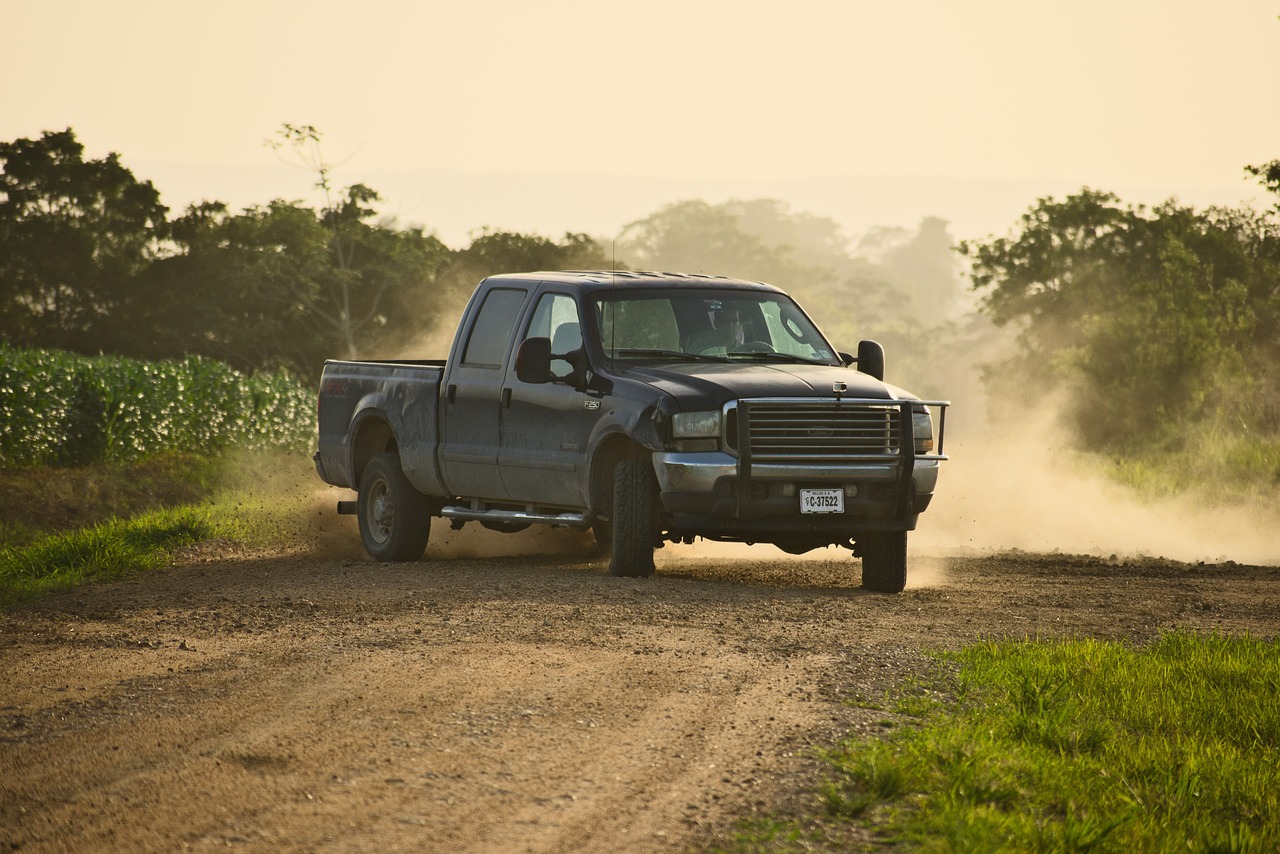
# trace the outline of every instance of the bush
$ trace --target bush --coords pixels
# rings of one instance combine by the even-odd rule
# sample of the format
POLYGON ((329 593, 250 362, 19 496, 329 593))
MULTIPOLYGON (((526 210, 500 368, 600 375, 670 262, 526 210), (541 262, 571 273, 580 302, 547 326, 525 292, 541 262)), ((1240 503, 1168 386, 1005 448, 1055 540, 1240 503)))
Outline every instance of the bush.
POLYGON ((314 391, 287 373, 244 375, 217 361, 195 356, 175 361, 147 362, 112 356, 87 357, 54 350, 22 350, 0 345, 0 467, 49 464, 80 465, 102 461, 124 462, 166 451, 217 451, 225 448, 305 450, 314 438, 314 391))

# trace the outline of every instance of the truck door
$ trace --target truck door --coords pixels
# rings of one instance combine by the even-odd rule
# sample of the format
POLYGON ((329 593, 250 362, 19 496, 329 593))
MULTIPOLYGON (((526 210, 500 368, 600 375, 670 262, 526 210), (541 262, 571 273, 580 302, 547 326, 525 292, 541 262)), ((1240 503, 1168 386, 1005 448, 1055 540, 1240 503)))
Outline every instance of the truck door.
MULTIPOLYGON (((502 412, 500 467, 507 491, 515 500, 581 508, 588 504, 582 481, 591 432, 601 413, 601 396, 579 391, 562 382, 529 384, 518 381, 513 370, 507 373, 502 412)), ((550 337, 554 356, 582 348, 581 319, 576 299, 569 294, 550 291, 540 295, 522 340, 531 337, 550 337)), ((572 368, 566 361, 552 360, 553 373, 566 376, 572 368)))
POLYGON ((524 288, 495 287, 486 294, 463 340, 452 356, 443 382, 440 416, 441 447, 440 458, 444 482, 452 492, 462 497, 502 500, 510 497, 499 472, 498 461, 503 380, 516 328, 516 322, 529 292, 524 288))

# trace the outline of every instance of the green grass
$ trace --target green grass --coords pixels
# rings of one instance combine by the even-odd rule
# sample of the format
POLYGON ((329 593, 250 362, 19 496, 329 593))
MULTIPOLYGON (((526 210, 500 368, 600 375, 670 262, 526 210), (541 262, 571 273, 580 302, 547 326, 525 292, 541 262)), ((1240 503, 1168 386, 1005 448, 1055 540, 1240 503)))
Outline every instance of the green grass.
POLYGON ((206 501, 225 479, 225 456, 169 452, 142 460, 125 462, 103 462, 74 467, 38 466, 0 469, 0 547, 24 546, 52 533, 86 528, 115 518, 130 518, 151 510, 206 501))
POLYGON ((56 590, 65 589, 87 581, 112 581, 161 565, 174 550, 215 537, 218 529, 209 510, 190 506, 149 512, 128 520, 115 519, 82 529, 45 536, 26 546, 0 550, 0 605, 7 605, 56 590))
POLYGON ((1161 497, 1192 494, 1220 503, 1235 504, 1257 502, 1259 497, 1273 495, 1280 485, 1280 439, 1206 430, 1178 448, 1110 458, 1097 457, 1096 461, 1108 477, 1147 497, 1161 497))
POLYGON ((1173 633, 1141 649, 1097 641, 981 643, 945 659, 959 669, 936 683, 952 699, 945 703, 921 702, 914 687, 896 709, 914 714, 882 739, 851 739, 822 752, 833 774, 819 793, 824 812, 813 816, 758 821, 744 829, 734 850, 773 851, 843 849, 854 828, 881 845, 923 851, 1025 851, 1268 852, 1280 850, 1280 641, 1173 633))
POLYGON ((182 459, 179 464, 150 470, 149 488, 124 505, 154 507, 124 516, 112 516, 107 509, 121 506, 122 479, 139 482, 138 467, 120 466, 33 470, 31 476, 43 477, 46 490, 60 494, 76 489, 76 512, 64 515, 48 512, 38 517, 54 527, 11 526, 0 540, 0 607, 6 607, 87 582, 120 580, 168 565, 175 551, 200 542, 219 539, 257 546, 289 543, 304 535, 299 522, 305 512, 307 492, 315 478, 305 458, 276 452, 255 452, 204 459, 182 459), (79 517, 100 520, 86 525, 75 524, 79 517))

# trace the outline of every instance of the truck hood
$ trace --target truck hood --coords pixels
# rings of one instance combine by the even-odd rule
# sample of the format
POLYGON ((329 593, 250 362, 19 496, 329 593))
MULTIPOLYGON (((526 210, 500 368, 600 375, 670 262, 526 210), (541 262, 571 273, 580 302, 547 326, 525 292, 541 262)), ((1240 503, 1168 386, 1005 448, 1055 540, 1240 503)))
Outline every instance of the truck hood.
POLYGON ((731 364, 685 363, 672 365, 637 367, 626 372, 627 377, 643 381, 671 395, 684 411, 717 409, 729 400, 744 398, 788 397, 807 398, 833 398, 833 385, 839 381, 846 384, 845 398, 891 399, 915 397, 898 388, 850 368, 823 365, 735 363, 731 364))

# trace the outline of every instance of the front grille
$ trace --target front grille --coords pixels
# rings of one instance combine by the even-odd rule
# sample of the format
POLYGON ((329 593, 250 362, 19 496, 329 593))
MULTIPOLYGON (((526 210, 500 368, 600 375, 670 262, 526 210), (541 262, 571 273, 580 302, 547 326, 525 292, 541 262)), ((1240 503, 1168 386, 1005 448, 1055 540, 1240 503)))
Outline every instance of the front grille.
POLYGON ((835 465, 896 457, 900 451, 901 418, 898 405, 824 401, 750 401, 730 412, 728 436, 731 448, 736 449, 738 435, 737 422, 744 407, 748 412, 748 435, 752 460, 756 463, 802 463, 835 465))

